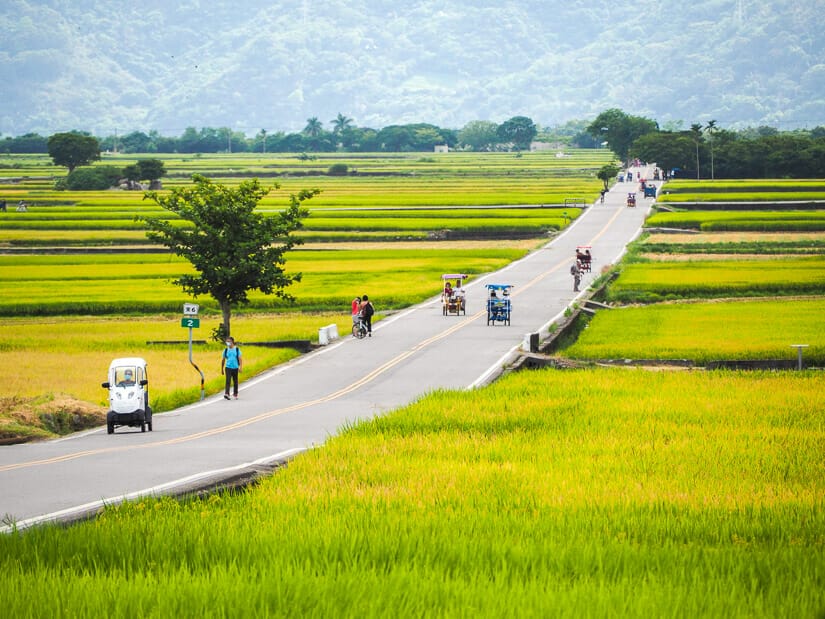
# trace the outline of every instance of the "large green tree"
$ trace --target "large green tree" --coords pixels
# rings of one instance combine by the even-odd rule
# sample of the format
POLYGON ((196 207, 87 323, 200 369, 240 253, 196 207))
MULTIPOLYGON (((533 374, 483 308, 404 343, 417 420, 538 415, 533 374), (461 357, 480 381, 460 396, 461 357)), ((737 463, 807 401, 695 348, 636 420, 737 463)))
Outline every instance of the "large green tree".
POLYGON ((173 281, 187 293, 195 296, 207 294, 212 296, 220 306, 223 320, 220 337, 231 335, 230 319, 233 306, 248 303, 248 292, 255 290, 287 299, 293 299, 284 289, 301 278, 301 274, 287 274, 284 269, 286 252, 301 241, 290 234, 302 226, 302 220, 309 213, 301 204, 319 193, 318 189, 302 190, 296 195, 292 194, 287 208, 275 216, 264 216, 255 211, 257 204, 271 189, 262 187, 257 179, 245 180, 236 188, 224 186, 200 175, 193 175, 193 186, 174 188, 167 196, 150 191, 145 196, 183 220, 193 223, 192 227, 182 227, 162 218, 143 218, 149 239, 167 246, 176 254, 190 261, 197 273, 184 275, 173 281))
POLYGON ((530 118, 522 116, 515 116, 503 122, 497 129, 497 136, 501 142, 512 143, 517 150, 529 150, 531 143, 537 134, 537 127, 530 118))
POLYGON ((691 168, 694 151, 694 144, 688 132, 673 132, 657 131, 640 136, 633 144, 629 152, 630 156, 638 158, 643 161, 654 163, 666 172, 678 169, 683 170, 691 168))
POLYGON ((92 162, 100 159, 100 144, 95 137, 76 132, 66 132, 64 133, 56 133, 49 137, 47 145, 49 154, 55 164, 67 167, 70 174, 77 167, 87 165, 92 162))
POLYGON ((606 141, 608 146, 621 161, 627 162, 629 150, 634 141, 643 135, 658 130, 657 122, 647 118, 629 115, 618 109, 614 108, 603 112, 588 126, 587 131, 599 141, 606 141))
POLYGON ((459 142, 464 145, 468 146, 475 151, 485 151, 490 150, 498 143, 497 128, 497 124, 491 121, 476 120, 468 123, 461 129, 458 135, 459 142))

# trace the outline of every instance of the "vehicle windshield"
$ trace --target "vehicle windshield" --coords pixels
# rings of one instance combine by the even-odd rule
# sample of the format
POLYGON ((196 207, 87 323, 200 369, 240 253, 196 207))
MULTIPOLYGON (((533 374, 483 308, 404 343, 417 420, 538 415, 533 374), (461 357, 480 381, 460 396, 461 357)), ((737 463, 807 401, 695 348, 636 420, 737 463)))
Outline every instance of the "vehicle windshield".
POLYGON ((117 366, 114 371, 115 385, 122 387, 134 386, 144 379, 143 372, 143 368, 132 365, 127 365, 123 366, 117 366))

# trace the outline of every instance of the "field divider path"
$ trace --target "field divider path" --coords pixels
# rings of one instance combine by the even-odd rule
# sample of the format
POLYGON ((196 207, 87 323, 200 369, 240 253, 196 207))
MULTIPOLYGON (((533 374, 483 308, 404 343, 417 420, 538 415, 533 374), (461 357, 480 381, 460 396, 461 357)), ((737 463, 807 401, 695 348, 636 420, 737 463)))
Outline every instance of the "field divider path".
MULTIPOLYGON (((7 523, 31 523, 75 517, 82 507, 87 510, 138 496, 167 493, 194 479, 208 480, 213 486, 219 473, 274 458, 277 454, 296 453, 321 444, 345 425, 382 414, 435 389, 463 389, 473 385, 519 347, 524 335, 546 326, 549 319, 562 313, 576 298, 568 268, 572 264, 576 245, 592 245, 594 260, 593 273, 586 275, 582 290, 601 268, 621 257, 627 243, 639 233, 650 201, 640 200, 638 208, 625 208, 624 197, 636 184, 621 183, 608 194, 604 205, 592 205, 565 231, 542 248, 496 272, 479 277, 467 286, 468 310, 467 316, 442 316, 440 300, 431 299, 376 324, 373 337, 358 341, 348 336, 333 345, 301 357, 242 383, 240 400, 228 402, 219 396, 154 417, 154 433, 120 429, 112 436, 101 429, 60 440, 0 448, 0 515, 7 523), (513 312, 510 326, 486 324, 484 283, 512 283, 513 312)), ((365 291, 380 304, 381 291, 365 291)))

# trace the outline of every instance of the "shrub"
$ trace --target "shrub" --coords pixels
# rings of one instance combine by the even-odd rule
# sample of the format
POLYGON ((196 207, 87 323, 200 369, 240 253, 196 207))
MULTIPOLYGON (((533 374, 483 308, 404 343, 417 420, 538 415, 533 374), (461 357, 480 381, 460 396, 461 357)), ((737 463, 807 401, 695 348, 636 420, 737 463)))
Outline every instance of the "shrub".
POLYGON ((122 173, 122 169, 112 166, 99 166, 95 167, 88 167, 78 168, 72 171, 65 179, 65 185, 68 190, 104 190, 114 186, 121 177, 122 173))
POLYGON ((328 175, 333 176, 345 176, 348 172, 348 168, 347 164, 341 163, 335 163, 328 168, 328 175))

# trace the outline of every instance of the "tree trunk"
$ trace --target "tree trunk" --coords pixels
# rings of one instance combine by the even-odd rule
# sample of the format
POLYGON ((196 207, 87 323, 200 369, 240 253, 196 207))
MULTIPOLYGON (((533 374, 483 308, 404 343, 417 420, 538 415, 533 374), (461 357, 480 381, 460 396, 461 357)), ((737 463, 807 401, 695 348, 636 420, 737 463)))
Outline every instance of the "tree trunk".
POLYGON ((225 331, 224 336, 228 338, 231 334, 230 328, 231 306, 228 301, 219 301, 220 307, 222 312, 223 326, 225 331))

